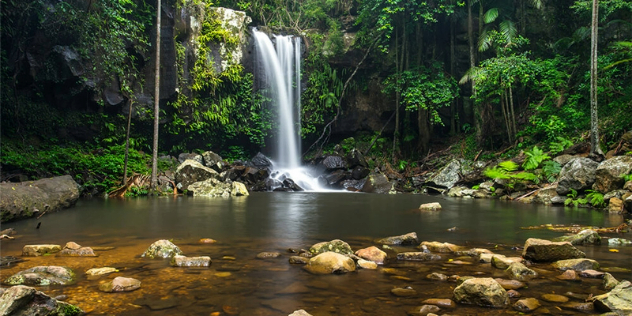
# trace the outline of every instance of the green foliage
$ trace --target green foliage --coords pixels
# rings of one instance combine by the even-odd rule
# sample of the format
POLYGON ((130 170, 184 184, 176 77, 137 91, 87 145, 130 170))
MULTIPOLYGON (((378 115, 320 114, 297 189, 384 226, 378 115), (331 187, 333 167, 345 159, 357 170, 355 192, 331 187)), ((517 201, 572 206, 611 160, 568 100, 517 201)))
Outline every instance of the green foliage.
POLYGON ((536 146, 530 151, 525 151, 525 154, 527 157, 522 166, 524 170, 533 170, 538 168, 542 162, 551 158, 551 157, 536 146))
POLYGON ((621 175, 621 176, 624 180, 624 181, 628 182, 626 181, 632 181, 632 172, 631 174, 625 175, 621 175))
POLYGON ((539 178, 535 174, 528 172, 516 172, 520 166, 514 162, 510 160, 508 161, 504 161, 500 163, 496 166, 492 168, 488 168, 484 170, 483 174, 487 177, 493 179, 500 179, 509 180, 507 187, 511 189, 514 187, 517 181, 530 181, 535 183, 539 183, 539 178))
POLYGON ((587 190, 587 193, 586 198, 590 203, 594 207, 602 208, 606 206, 606 204, 604 200, 604 195, 601 193, 597 191, 591 190, 587 190))
POLYGON ((560 173, 561 169, 561 165, 557 162, 552 160, 549 160, 544 162, 543 167, 543 172, 548 182, 552 183, 556 180, 556 176, 560 173))
POLYGON ((551 153, 551 154, 556 155, 556 154, 561 152, 570 147, 574 144, 573 143, 572 141, 561 136, 556 136, 556 141, 552 141, 549 145, 549 149, 551 153))
POLYGON ((499 164, 499 167, 507 171, 508 172, 512 172, 518 170, 519 166, 514 162, 510 160, 508 161, 504 161, 499 164))
POLYGON ((574 205, 572 206, 577 207, 580 205, 587 204, 588 202, 587 198, 582 198, 578 197, 578 193, 576 190, 572 189, 571 188, 571 192, 567 195, 568 198, 564 201, 565 206, 574 205))

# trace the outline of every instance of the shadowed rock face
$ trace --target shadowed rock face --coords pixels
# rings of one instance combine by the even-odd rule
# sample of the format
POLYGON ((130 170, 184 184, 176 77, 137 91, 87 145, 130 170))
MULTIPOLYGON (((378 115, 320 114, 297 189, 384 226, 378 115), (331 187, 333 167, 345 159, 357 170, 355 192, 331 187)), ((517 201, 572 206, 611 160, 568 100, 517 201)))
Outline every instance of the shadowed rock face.
POLYGON ((522 256, 527 259, 535 261, 542 261, 546 262, 570 259, 582 258, 586 257, 585 253, 576 248, 569 242, 551 242, 551 241, 533 238, 529 238, 525 244, 522 256))
POLYGON ((19 285, 7 289, 0 297, 0 315, 43 315, 52 316, 59 315, 67 316, 82 315, 83 311, 75 306, 52 298, 41 292, 31 287, 19 285))
POLYGON ((66 285, 75 281, 75 273, 69 268, 58 266, 37 266, 17 273, 7 278, 4 283, 11 285, 37 285, 41 286, 56 285, 66 285))
POLYGON ((80 192, 78 184, 73 180, 70 175, 62 176, 32 181, 17 183, 6 183, 0 184, 0 216, 3 223, 7 221, 37 216, 43 212, 52 212, 73 206, 80 196, 80 192))

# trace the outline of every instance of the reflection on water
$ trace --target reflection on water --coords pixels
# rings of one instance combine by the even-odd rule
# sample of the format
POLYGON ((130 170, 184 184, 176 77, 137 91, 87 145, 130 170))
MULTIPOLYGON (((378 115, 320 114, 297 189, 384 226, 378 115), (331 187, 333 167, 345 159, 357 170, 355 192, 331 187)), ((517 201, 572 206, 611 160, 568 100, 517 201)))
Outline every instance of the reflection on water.
MULTIPOLYGON (((316 315, 403 315, 426 298, 451 298, 455 284, 426 280, 427 273, 506 277, 503 271, 475 263, 472 259, 458 258, 475 264, 460 266, 449 263, 456 256, 444 255, 444 260, 433 262, 398 262, 392 259, 384 266, 396 269, 404 278, 394 276, 392 270, 363 270, 345 275, 311 276, 299 266, 288 264, 288 249, 307 249, 314 243, 338 238, 349 242, 354 250, 373 245, 377 238, 416 232, 421 240, 450 242, 468 247, 483 247, 511 256, 520 255, 511 246, 521 246, 528 237, 551 238, 562 234, 544 230, 521 230, 520 227, 547 224, 568 224, 615 226, 621 223, 622 217, 604 216, 603 212, 584 209, 570 209, 488 200, 454 200, 436 196, 327 193, 280 193, 255 193, 250 196, 226 199, 214 198, 168 197, 120 200, 82 200, 73 209, 5 225, 18 231, 15 241, 2 241, 2 255, 20 256, 22 245, 40 243, 64 244, 72 240, 84 246, 111 246, 117 249, 98 252, 100 256, 95 258, 38 257, 0 271, 2 279, 18 271, 37 265, 65 265, 78 271, 79 281, 71 286, 41 288, 51 295, 68 295, 69 301, 95 314, 136 315, 208 315, 214 311, 224 315, 236 312, 242 315, 286 315, 301 307, 316 315), (156 239, 171 239, 189 256, 210 255, 214 262, 210 268, 198 269, 171 268, 163 259, 153 261, 138 257, 156 239), (97 284, 115 276, 137 277, 142 283, 141 290, 123 294, 98 293, 97 284), (98 280, 87 280, 81 273, 91 267, 113 266, 122 271, 98 280), (412 286, 419 294, 410 298, 393 297, 390 288, 412 286), (418 205, 429 202, 440 202, 444 209, 438 212, 419 212, 418 205), (255 259, 256 254, 263 251, 278 251, 284 254, 280 259, 264 260, 255 259), (218 239, 217 244, 198 244, 200 238, 218 239)), ((539 297, 541 293, 562 293, 569 290, 579 293, 602 293, 599 280, 585 280, 580 283, 562 283, 553 277, 558 273, 545 271, 542 277, 521 291, 524 297, 539 297)), ((590 246, 581 248, 604 267, 630 267, 632 247, 620 247, 618 253, 610 253, 607 246, 590 246)), ((460 306, 454 313, 461 315, 475 314, 502 315, 510 310, 490 310, 474 307, 460 306)), ((614 272, 618 279, 632 279, 631 272, 614 272)), ((404 251, 416 251, 413 247, 397 249, 404 251)), ((538 265, 542 269, 551 271, 549 265, 538 265)), ((620 237, 631 238, 629 233, 620 237)))

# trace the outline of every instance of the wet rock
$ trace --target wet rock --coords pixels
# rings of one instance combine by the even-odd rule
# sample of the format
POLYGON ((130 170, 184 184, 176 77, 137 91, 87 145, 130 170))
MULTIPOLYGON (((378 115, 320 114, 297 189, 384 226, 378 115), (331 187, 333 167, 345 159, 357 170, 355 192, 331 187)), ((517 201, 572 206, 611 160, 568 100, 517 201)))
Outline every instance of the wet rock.
POLYGON ((128 292, 133 291, 141 287, 141 283, 139 280, 132 278, 120 277, 116 277, 111 281, 99 284, 99 290, 105 292, 111 293, 112 292, 128 292))
POLYGON ((0 315, 27 315, 50 316, 69 316, 82 315, 83 311, 76 306, 60 301, 30 287, 18 285, 8 289, 1 294, 0 299, 0 315))
POLYGON ((562 154, 552 159, 556 162, 559 163, 562 167, 566 165, 568 162, 577 157, 572 155, 566 154, 562 154))
POLYGON ((496 256, 497 256, 497 254, 489 253, 479 254, 479 262, 482 263, 491 263, 493 257, 496 256))
POLYGON ((289 263, 294 264, 306 264, 309 262, 309 258, 304 257, 300 256, 291 256, 289 259, 289 263))
POLYGON ((204 244, 212 244, 217 242, 216 240, 209 238, 203 238, 198 241, 198 242, 204 244))
POLYGON ((384 238, 377 241, 378 244, 389 245, 410 245, 417 244, 419 243, 416 232, 412 232, 407 234, 398 236, 393 236, 384 238))
POLYGON ((558 179, 557 193, 561 196, 565 196, 569 193, 571 189, 578 191, 589 189, 595 181, 595 173, 599 163, 587 158, 574 158, 565 165, 560 172, 558 179))
POLYGON ((601 244, 601 238, 596 231, 589 229, 585 229, 574 235, 566 236, 559 237, 552 240, 556 242, 565 241, 569 242, 573 245, 601 244))
POLYGON ((509 290, 516 290, 522 288, 523 288, 527 285, 525 283, 517 280, 509 280, 498 278, 493 279, 498 282, 504 289, 509 290))
POLYGON ((605 290, 609 291, 615 288, 620 282, 609 273, 605 273, 603 277, 603 282, 602 284, 605 290))
POLYGON ((583 302, 585 303, 577 302, 569 302, 564 304, 560 305, 563 309, 574 310, 582 312, 587 313, 594 311, 594 307, 593 303, 589 302, 583 302))
POLYGON ((370 246, 370 247, 358 250, 355 253, 357 256, 362 258, 368 260, 372 261, 378 264, 383 264, 387 257, 387 253, 374 246, 370 246))
POLYGON ((332 156, 327 156, 322 162, 323 165, 329 170, 342 169, 346 169, 347 165, 345 161, 342 157, 338 156, 330 155, 332 156))
POLYGON ((526 281, 538 275, 535 271, 528 268, 524 265, 522 263, 516 262, 512 262, 506 270, 509 275, 513 278, 520 281, 526 281))
POLYGON ((623 201, 618 198, 614 197, 609 200, 608 207, 608 212, 612 214, 619 214, 624 213, 623 201))
POLYGON ((354 261, 350 258, 339 253, 333 252, 325 252, 311 258, 305 267, 308 272, 315 274, 341 274, 353 271, 355 271, 356 267, 354 261))
POLYGON ((180 164, 176 170, 175 177, 176 182, 180 183, 183 189, 188 190, 190 185, 195 183, 204 181, 212 178, 217 180, 219 176, 218 172, 210 168, 203 166, 202 163, 192 159, 188 159, 181 164, 180 164))
POLYGON ((247 190, 243 184, 234 184, 238 182, 229 183, 220 181, 216 178, 210 178, 203 181, 195 182, 188 186, 188 191, 195 196, 220 197, 227 197, 241 195, 248 195, 247 190))
POLYGON ((596 261, 591 259, 581 258, 583 259, 570 259, 557 261, 552 264, 553 267, 562 271, 569 270, 581 271, 591 269, 598 269, 600 264, 596 261))
POLYGON ((459 160, 454 159, 445 166, 439 170, 439 172, 432 176, 427 182, 431 185, 442 187, 449 189, 451 188, 460 180, 461 164, 459 160))
POLYGON ((567 259, 583 258, 586 256, 585 253, 577 249, 569 242, 553 242, 546 240, 533 238, 529 238, 525 243, 524 249, 522 255, 524 258, 535 261, 555 261, 567 259))
POLYGON ((441 260, 441 256, 433 254, 422 252, 405 252, 403 253, 398 253, 397 256, 397 260, 408 261, 424 261, 437 260, 441 260))
POLYGON ((314 255, 319 254, 326 252, 333 252, 343 254, 353 254, 352 250, 348 243, 338 239, 327 242, 323 242, 315 244, 311 247, 310 246, 309 252, 314 255))
POLYGON ((243 183, 236 181, 232 183, 232 187, 231 194, 233 196, 247 196, 250 194, 249 193, 246 187, 243 183))
POLYGON ((65 257, 93 257, 97 256, 94 252, 92 248, 88 247, 82 247, 79 245, 73 242, 68 242, 64 247, 58 254, 58 256, 65 257))
POLYGON ((606 274, 603 272, 602 272, 590 269, 589 269, 579 272, 580 276, 587 278, 604 278, 602 277, 606 274))
POLYGON ((362 192, 369 193, 387 194, 395 190, 396 182, 395 180, 389 181, 385 175, 381 173, 372 172, 370 173, 361 190, 362 192))
POLYGON ((192 160, 201 164, 203 164, 203 158, 201 155, 194 153, 180 153, 178 156, 178 160, 180 164, 184 163, 187 160, 192 160))
POLYGON ((442 209, 442 207, 439 202, 435 202, 431 203, 422 204, 419 206, 419 210, 424 211, 437 211, 442 209))
POLYGON ((0 183, 0 219, 2 223, 7 221, 38 216, 42 212, 46 212, 50 213, 73 206, 80 197, 80 189, 78 185, 70 175, 56 177, 43 179, 35 181, 26 181, 18 183, 0 183))
POLYGON ((61 246, 59 245, 47 244, 43 244, 39 245, 25 245, 23 248, 22 252, 22 256, 39 256, 51 254, 56 253, 62 250, 61 246))
POLYGON ((294 182, 294 180, 287 178, 283 180, 283 187, 292 191, 299 192, 305 191, 304 190, 304 189, 294 182))
POLYGON ((448 277, 444 274, 433 272, 433 273, 426 275, 426 278, 431 280, 442 281, 447 281, 448 279, 448 277))
POLYGON ((558 196, 557 191, 557 185, 552 185, 547 187, 546 187, 539 190, 536 194, 533 200, 533 202, 537 203, 541 203, 547 205, 553 204, 552 201, 554 198, 558 196))
POLYGON ((17 273, 11 276, 4 281, 5 284, 12 285, 37 285, 41 286, 54 285, 66 285, 75 281, 75 273, 69 268, 58 266, 37 266, 17 273))
POLYGON ((372 270, 377 269, 377 263, 375 263, 375 262, 363 259, 359 259, 357 262, 358 266, 364 269, 370 269, 372 270))
POLYGON ((224 165, 223 160, 221 156, 212 151, 207 151, 202 154, 202 156, 204 161, 204 165, 215 170, 219 172, 223 169, 224 165))
POLYGON ((456 302, 466 304, 474 304, 480 306, 502 308, 509 304, 509 298, 507 293, 493 278, 473 278, 467 280, 454 289, 454 297, 456 302))
POLYGON ((177 255, 182 255, 182 251, 176 245, 171 242, 167 240, 158 240, 148 247, 148 248, 140 257, 147 257, 151 259, 158 258, 171 258, 177 255))
POLYGON ((563 205, 565 202, 567 198, 567 197, 558 195, 558 196, 553 197, 551 200, 551 204, 556 205, 563 205))
POLYGON ((474 195, 475 190, 465 187, 457 186, 450 189, 447 194, 450 197, 465 197, 470 196, 470 197, 474 195))
POLYGON ((541 297, 544 301, 556 303, 564 303, 569 301, 569 298, 565 296, 556 294, 545 294, 541 295, 541 297))
POLYGON ((457 251, 461 248, 459 246, 449 243, 443 243, 434 241, 430 242, 426 241, 423 241, 420 245, 420 247, 425 246, 431 251, 433 252, 448 253, 457 251))
POLYGON ((297 310, 292 313, 287 316, 313 316, 305 311, 306 310, 300 309, 302 310, 297 310))
POLYGON ((531 312, 535 310, 542 305, 540 303, 537 299, 533 298, 526 298, 524 299, 519 300, 513 305, 514 309, 515 309, 521 312, 531 312))
POLYGON ((491 263, 493 267, 500 269, 507 269, 511 264, 512 263, 516 262, 521 263, 524 261, 521 257, 507 257, 500 255, 494 255, 493 257, 492 255, 491 263))
MULTIPOLYGON (((455 255, 462 256, 480 257, 481 255, 488 254, 490 255, 494 253, 490 251, 490 250, 482 248, 471 248, 473 249, 465 250, 460 250, 455 252, 455 255)), ((487 261, 488 264, 491 261, 487 261)), ((491 256, 490 259, 488 260, 491 260, 491 256)))
POLYGON ((427 299, 421 302, 422 304, 433 305, 437 306, 441 308, 455 308, 456 304, 450 299, 446 299, 430 298, 432 299, 427 299))
POLYGON ((111 267, 103 267, 101 268, 93 268, 86 271, 85 274, 89 276, 98 276, 116 272, 120 271, 115 268, 111 267))
POLYGON ((507 292, 509 297, 512 298, 517 298, 521 297, 521 295, 518 291, 514 290, 508 290, 507 292))
POLYGON ((294 294, 303 294, 308 293, 310 292, 309 288, 304 285, 300 282, 294 282, 276 293, 281 295, 294 294))
POLYGON ((557 278, 561 280, 570 281, 580 281, 579 277, 575 271, 573 270, 566 270, 565 272, 560 275, 555 278, 557 278))
POLYGON ((323 177, 329 186, 333 187, 337 187, 338 183, 347 178, 347 173, 343 170, 337 170, 325 175, 323 177))
POLYGON ((409 287, 405 287, 407 288, 397 288, 391 289, 391 293, 396 296, 401 297, 408 297, 415 296, 417 295, 417 291, 409 287))
POLYGON ((170 264, 173 266, 182 267, 207 267, 211 265, 211 259, 209 256, 189 257, 179 255, 175 255, 171 260, 170 264))
POLYGON ((257 259, 262 259, 277 258, 281 256, 281 253, 277 252, 260 252, 262 253, 258 253, 256 256, 257 259))
POLYGON ((594 302, 596 306, 602 310, 607 311, 611 311, 619 314, 620 315, 632 315, 632 284, 628 281, 622 281, 612 290, 610 292, 600 295, 594 297, 594 302))
POLYGON ((365 178, 369 175, 370 171, 370 170, 364 167, 360 166, 356 166, 352 171, 351 174, 352 178, 356 180, 360 180, 365 178))
POLYGON ((437 315, 433 313, 437 313, 441 310, 438 306, 432 305, 425 305, 421 306, 418 306, 406 313, 410 316, 426 316, 437 315))
POLYGON ((622 188, 625 182, 621 175, 626 175, 632 173, 632 156, 618 156, 604 161, 599 164, 595 172, 595 182, 593 189, 602 193, 605 193, 622 188))

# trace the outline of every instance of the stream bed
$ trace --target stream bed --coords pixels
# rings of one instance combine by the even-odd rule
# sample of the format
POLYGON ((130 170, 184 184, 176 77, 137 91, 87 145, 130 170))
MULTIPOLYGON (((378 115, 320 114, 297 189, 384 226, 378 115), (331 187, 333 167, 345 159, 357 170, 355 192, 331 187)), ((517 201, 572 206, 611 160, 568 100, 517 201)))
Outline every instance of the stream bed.
MULTIPOLYGON (((71 209, 45 215, 41 218, 3 224, 3 228, 13 227, 17 232, 14 240, 3 240, 1 246, 2 256, 20 256, 25 244, 64 244, 71 241, 94 248, 99 257, 24 257, 25 261, 0 269, 1 280, 17 272, 39 265, 56 265, 69 267, 77 273, 77 283, 66 286, 37 287, 50 296, 65 295, 67 301, 94 315, 287 315, 301 308, 314 315, 403 315, 429 298, 450 298, 457 283, 427 279, 426 275, 437 272, 447 275, 508 278, 502 270, 477 262, 476 258, 460 258, 452 254, 441 254, 443 260, 420 262, 396 261, 394 252, 419 251, 414 247, 393 247, 385 264, 374 270, 361 270, 341 275, 311 275, 300 265, 289 264, 290 250, 306 249, 318 242, 340 239, 349 243, 354 251, 371 246, 382 247, 374 242, 380 238, 416 232, 420 241, 448 242, 469 248, 481 247, 506 256, 520 256, 525 240, 532 237, 550 239, 564 234, 547 230, 524 230, 520 227, 548 224, 573 224, 606 227, 618 226, 623 220, 622 215, 609 215, 603 211, 557 207, 492 200, 451 199, 440 196, 343 193, 291 193, 273 192, 233 198, 169 197, 122 199, 84 199, 71 209), (213 264, 207 268, 187 268, 171 267, 168 260, 140 258, 150 244, 159 239, 167 239, 178 245, 186 256, 210 256, 213 264), (103 293, 98 290, 98 284, 116 276, 133 277, 143 282, 139 290, 123 293, 103 293), (119 272, 89 280, 83 271, 106 266, 118 268, 119 272), (436 212, 419 212, 419 204, 439 201, 444 209, 436 212), (390 289, 412 287, 418 294, 408 297, 393 296, 390 289), (256 259, 258 252, 282 252, 280 258, 256 259), (218 240, 211 244, 199 243, 203 237, 218 240)), ((571 301, 582 302, 583 297, 605 293, 600 280, 582 278, 581 282, 562 281, 555 277, 561 273, 545 263, 530 266, 541 274, 527 283, 529 287, 518 290, 522 296, 539 298, 542 305, 534 314, 565 315, 584 315, 588 313, 560 307, 560 303, 550 303, 540 299, 542 294, 574 292, 571 301)), ((577 246, 619 280, 632 280, 632 246, 620 246, 613 252, 606 242, 601 245, 577 246)), ((443 310, 437 314, 464 315, 503 315, 520 314, 510 306, 505 309, 493 309, 457 304, 456 308, 443 310)), ((632 233, 601 236, 631 239, 632 233)))

